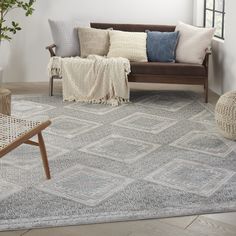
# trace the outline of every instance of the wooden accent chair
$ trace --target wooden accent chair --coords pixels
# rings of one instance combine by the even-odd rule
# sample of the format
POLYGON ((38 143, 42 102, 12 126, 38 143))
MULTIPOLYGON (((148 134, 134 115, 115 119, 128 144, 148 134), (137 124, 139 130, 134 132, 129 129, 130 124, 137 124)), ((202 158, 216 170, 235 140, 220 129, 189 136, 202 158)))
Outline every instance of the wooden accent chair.
POLYGON ((8 153, 22 144, 27 144, 37 146, 39 146, 42 158, 43 164, 47 179, 51 179, 50 172, 45 145, 43 140, 42 131, 50 125, 52 121, 39 122, 31 121, 20 119, 10 116, 0 114, 0 158, 1 158, 8 153), (36 135, 38 136, 38 142, 31 141, 30 139, 36 135))

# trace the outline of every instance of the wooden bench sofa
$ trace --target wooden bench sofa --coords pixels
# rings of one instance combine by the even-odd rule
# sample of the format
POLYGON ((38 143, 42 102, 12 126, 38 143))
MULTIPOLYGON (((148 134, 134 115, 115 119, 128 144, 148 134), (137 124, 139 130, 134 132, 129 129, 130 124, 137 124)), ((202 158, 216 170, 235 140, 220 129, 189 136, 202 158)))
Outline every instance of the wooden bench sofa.
MULTIPOLYGON (((208 66, 210 51, 206 51, 206 57, 202 65, 197 64, 177 63, 170 63, 148 62, 131 62, 131 73, 129 76, 129 82, 148 83, 156 83, 179 84, 203 85, 204 89, 205 102, 208 103, 208 66)), ((133 24, 123 24, 101 23, 89 23, 92 28, 106 29, 109 28, 113 28, 114 30, 118 30, 134 32, 144 32, 147 30, 153 31, 168 32, 172 32, 175 30, 175 26, 163 25, 155 25, 133 24)), ((54 44, 47 47, 46 49, 49 50, 51 56, 56 56, 54 50, 57 45, 54 44)), ((50 80, 50 95, 53 96, 53 80, 59 77, 51 77, 50 80)))

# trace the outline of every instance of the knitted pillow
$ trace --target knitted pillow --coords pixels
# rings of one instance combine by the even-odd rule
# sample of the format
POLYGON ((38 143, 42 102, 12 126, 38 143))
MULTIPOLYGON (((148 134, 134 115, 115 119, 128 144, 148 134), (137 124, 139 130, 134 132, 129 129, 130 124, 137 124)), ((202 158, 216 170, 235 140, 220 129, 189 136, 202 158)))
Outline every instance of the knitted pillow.
POLYGON ((79 39, 80 45, 81 57, 86 57, 89 55, 95 55, 106 56, 108 52, 109 48, 109 30, 105 30, 92 28, 83 28, 79 27, 78 29, 79 39))
POLYGON ((109 52, 107 56, 110 57, 121 57, 129 59, 130 61, 134 61, 147 62, 146 43, 147 35, 146 33, 134 32, 113 31, 109 31, 110 39, 110 47, 109 52))

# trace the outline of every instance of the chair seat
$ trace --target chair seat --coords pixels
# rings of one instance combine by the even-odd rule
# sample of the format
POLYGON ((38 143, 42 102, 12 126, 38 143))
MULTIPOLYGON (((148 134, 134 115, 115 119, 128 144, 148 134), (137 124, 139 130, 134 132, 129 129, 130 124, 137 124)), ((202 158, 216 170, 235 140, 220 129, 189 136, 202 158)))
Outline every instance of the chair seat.
POLYGON ((0 113, 0 152, 1 154, 1 150, 5 148, 10 145, 17 140, 19 140, 21 137, 30 132, 34 129, 38 127, 41 123, 39 122, 32 121, 20 119, 15 117, 5 115, 0 113))
POLYGON ((131 62, 131 75, 138 74, 152 75, 177 76, 204 76, 202 77, 207 76, 205 68, 203 65, 194 64, 176 63, 170 63, 150 62, 131 62))
POLYGON ((0 158, 1 158, 14 149, 23 144, 27 144, 35 146, 39 146, 46 175, 47 179, 50 179, 50 171, 48 163, 47 155, 45 146, 42 134, 42 131, 50 125, 52 121, 39 122, 27 120, 20 119, 15 117, 5 115, 0 113, 0 158), (38 142, 29 140, 36 135, 38 136, 38 142))

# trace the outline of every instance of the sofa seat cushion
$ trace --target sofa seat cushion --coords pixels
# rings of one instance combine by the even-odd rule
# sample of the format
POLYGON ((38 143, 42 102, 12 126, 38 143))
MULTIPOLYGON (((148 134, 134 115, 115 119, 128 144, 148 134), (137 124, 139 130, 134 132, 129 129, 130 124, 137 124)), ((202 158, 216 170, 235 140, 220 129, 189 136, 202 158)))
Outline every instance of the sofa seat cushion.
POLYGON ((140 74, 159 75, 163 75, 172 76, 170 75, 177 76, 175 75, 184 76, 206 76, 206 71, 204 66, 203 65, 195 64, 175 63, 170 63, 150 62, 131 62, 131 74, 140 74))

